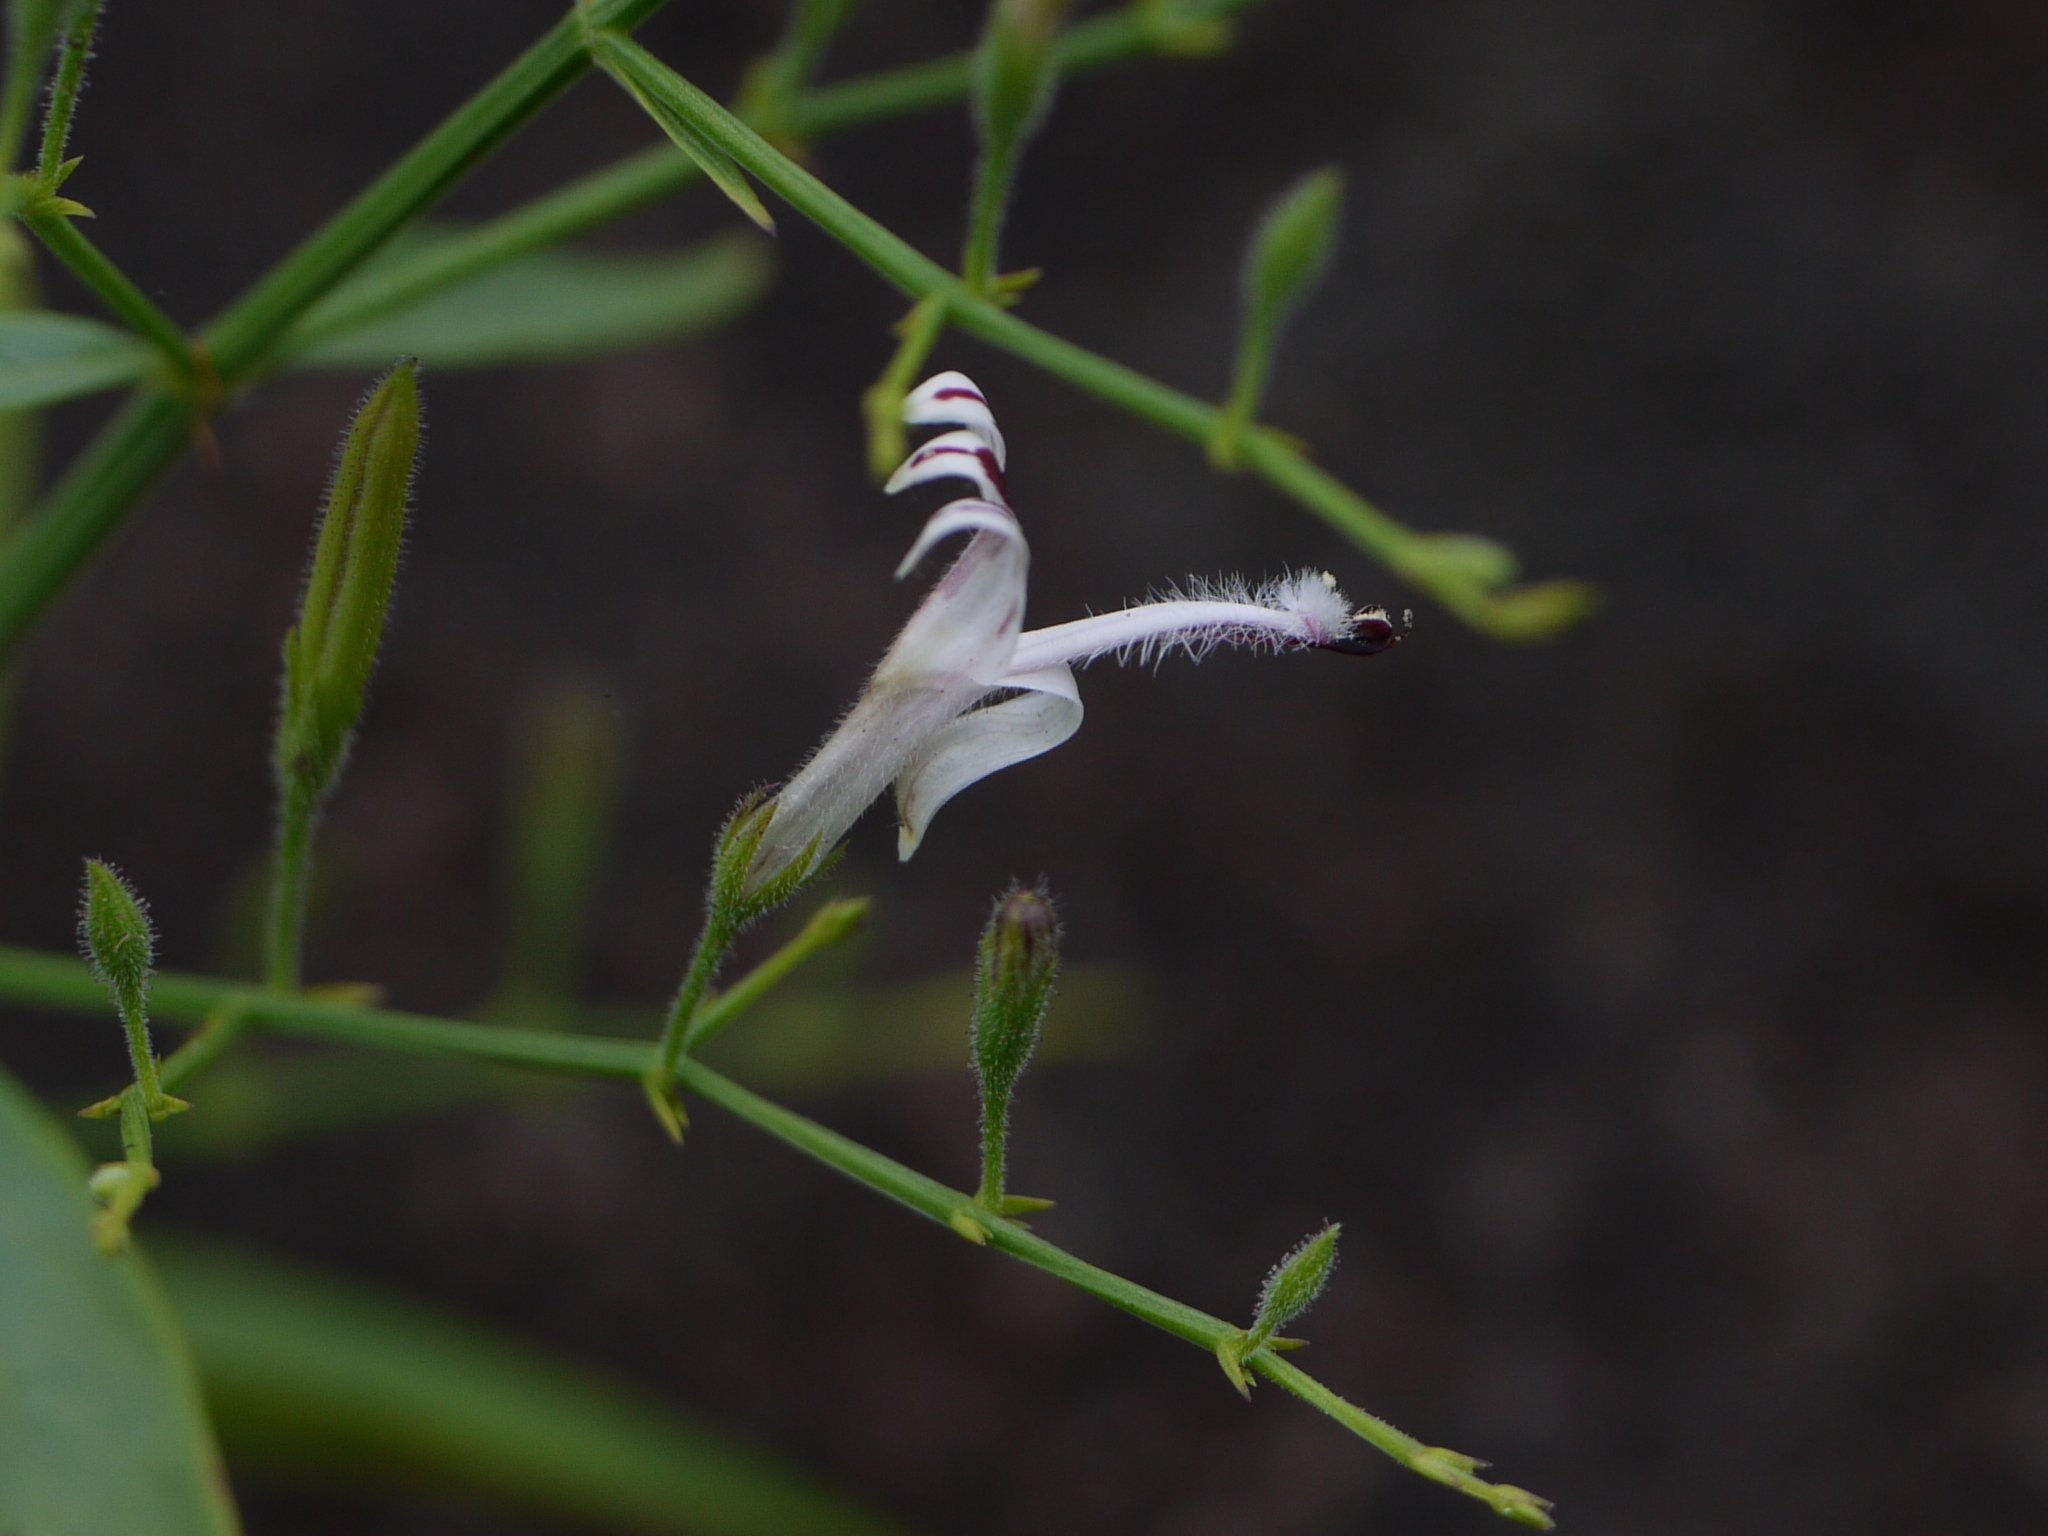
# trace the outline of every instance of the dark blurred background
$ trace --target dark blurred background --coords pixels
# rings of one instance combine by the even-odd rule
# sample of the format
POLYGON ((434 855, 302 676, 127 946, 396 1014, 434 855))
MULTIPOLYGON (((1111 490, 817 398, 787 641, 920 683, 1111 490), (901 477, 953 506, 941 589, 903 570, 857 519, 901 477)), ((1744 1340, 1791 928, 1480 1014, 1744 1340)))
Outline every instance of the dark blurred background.
MULTIPOLYGON (((1068 919, 1070 959, 1141 966, 1157 1015, 1146 1046, 1120 1064, 1041 1071, 1021 1098, 1013 1185, 1060 1198, 1041 1230, 1084 1255, 1215 1311, 1244 1313, 1270 1260, 1326 1216, 1345 1221, 1344 1264, 1310 1323, 1312 1369, 1425 1439, 1484 1454, 1583 1532, 2039 1531, 2048 1517, 2048 1159, 2042 645, 2047 11, 2029 3, 1363 4, 1271 0, 1221 60, 1140 63, 1070 84, 1028 162, 1005 256, 1048 269, 1028 318, 1199 393, 1225 385, 1241 234, 1284 183, 1326 161, 1349 175, 1341 257, 1284 350, 1267 415, 1405 521, 1504 539, 1535 576, 1589 577, 1609 594, 1603 617, 1553 646, 1508 650, 1471 635, 1285 500, 1002 356, 945 343, 997 402, 1035 555, 1033 617, 1054 622, 1184 573, 1329 565, 1355 597, 1416 605, 1413 641, 1381 662, 1235 657, 1083 678, 1089 721, 1070 746, 967 792, 901 869, 884 813, 862 824, 836 888, 878 897, 865 974, 907 978, 964 963, 990 896, 1012 875, 1047 875, 1068 919)), ((917 594, 887 580, 919 517, 864 481, 857 397, 883 363, 899 300, 830 242, 786 214, 769 305, 713 339, 573 368, 434 377, 415 535, 370 719, 323 844, 336 892, 311 944, 315 976, 382 979, 401 1006, 463 1011, 492 985, 501 762, 518 697, 563 664, 603 675, 631 744, 620 840, 604 871, 586 984, 593 999, 658 1000, 686 958, 710 828, 742 787, 785 774, 844 707, 917 594)), ((780 1447, 933 1531, 1480 1532, 1494 1521, 1271 1391, 1246 1408, 1199 1353, 877 1202, 708 1109, 680 1155, 626 1090, 562 1108, 448 1112, 171 1178, 143 1216, 223 1232, 492 1321, 780 1447)), ((153 899, 167 965, 206 968, 267 825, 266 743, 276 663, 331 451, 363 379, 279 381, 220 422, 221 470, 179 469, 55 615, 30 652, 1 807, 0 937, 67 948, 80 855, 115 858, 153 899)), ((80 122, 95 237, 185 320, 211 313, 558 14, 558 5, 115 3, 80 122)), ((956 251, 973 145, 960 111, 849 132, 815 152, 832 185, 935 256, 956 251)), ((974 1107, 966 1071, 809 1096, 803 1108, 922 1168, 970 1183, 974 1107)), ((618 92, 587 82, 464 188, 450 212, 487 214, 651 139, 618 92)), ((538 1532, 497 1515, 248 1487, 255 1532, 538 1532)), ((763 1, 673 7, 642 37, 721 95, 781 25, 763 1)), ((967 45, 977 8, 870 0, 834 52, 832 76, 967 45)), ((112 1026, 8 1022, 6 1059, 64 1092, 119 1071, 112 1026)), ((730 210, 698 191, 605 237, 643 247, 730 227, 730 210)), ((98 405, 59 413, 56 452, 83 441, 98 405)))

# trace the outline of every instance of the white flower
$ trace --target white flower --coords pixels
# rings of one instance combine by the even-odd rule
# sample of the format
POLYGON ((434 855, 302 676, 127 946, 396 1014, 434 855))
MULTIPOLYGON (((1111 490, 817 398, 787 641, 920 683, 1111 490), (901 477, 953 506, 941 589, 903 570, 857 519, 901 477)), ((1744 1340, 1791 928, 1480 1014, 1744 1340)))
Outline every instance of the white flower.
POLYGON ((908 423, 953 427, 916 448, 887 485, 889 493, 944 478, 966 479, 978 494, 953 501, 931 516, 895 574, 903 578, 934 546, 958 534, 970 534, 966 546, 902 629, 848 715, 774 800, 774 814, 748 876, 753 890, 800 860, 832 849, 885 788, 895 785, 901 859, 912 856, 937 809, 977 780, 1049 750, 1075 734, 1084 714, 1071 668, 1110 654, 1149 661, 1177 649, 1197 659, 1218 645, 1372 654, 1397 643, 1402 634, 1379 607, 1353 610, 1329 574, 1303 571, 1253 587, 1241 580, 1197 581, 1131 607, 1033 631, 1023 629, 1029 550, 1005 489, 1005 445, 982 391, 958 372, 945 372, 922 383, 905 401, 908 423))

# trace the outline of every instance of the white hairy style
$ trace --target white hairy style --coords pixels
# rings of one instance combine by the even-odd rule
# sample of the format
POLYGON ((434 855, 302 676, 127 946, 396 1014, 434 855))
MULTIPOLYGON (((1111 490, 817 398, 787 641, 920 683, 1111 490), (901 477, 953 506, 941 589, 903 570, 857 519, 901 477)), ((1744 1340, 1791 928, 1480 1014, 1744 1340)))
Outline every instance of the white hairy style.
POLYGON ((893 784, 899 818, 899 858, 912 856, 936 812, 957 793, 999 770, 1051 750, 1078 731, 1084 714, 1072 668, 1108 656, 1151 663, 1178 652, 1198 661, 1220 645, 1274 651, 1314 648, 1373 650, 1393 642, 1381 610, 1353 611, 1330 574, 1306 568, 1255 585, 1237 577, 1195 578, 1122 609, 1035 630, 1023 629, 1030 549, 1007 495, 1006 446, 984 394, 966 375, 946 371, 927 380, 905 398, 904 417, 910 424, 947 427, 914 450, 885 487, 890 493, 948 478, 966 480, 975 494, 949 502, 929 518, 896 573, 900 580, 940 543, 964 534, 966 544, 898 634, 858 699, 829 737, 775 797, 773 816, 747 877, 756 889, 799 860, 834 847, 873 800, 893 784), (1370 643, 1354 640, 1372 625, 1370 643))
POLYGON ((1028 632, 1020 638, 1015 664, 1025 666, 1057 660, 1077 667, 1109 655, 1121 663, 1154 664, 1177 652, 1197 663, 1220 646, 1272 651, 1327 646, 1350 638, 1359 618, 1329 573, 1306 568, 1254 585, 1241 576, 1191 577, 1124 609, 1028 632))

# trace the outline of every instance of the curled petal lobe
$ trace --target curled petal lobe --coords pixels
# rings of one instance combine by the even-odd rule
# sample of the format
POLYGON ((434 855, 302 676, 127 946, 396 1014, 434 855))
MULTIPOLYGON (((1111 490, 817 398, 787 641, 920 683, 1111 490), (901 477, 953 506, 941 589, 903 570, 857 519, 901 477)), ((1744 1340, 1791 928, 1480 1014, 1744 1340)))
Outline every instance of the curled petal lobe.
POLYGON ((1012 674, 1003 686, 1020 690, 1017 694, 961 715, 933 737, 924 750, 907 765, 896 786, 899 826, 898 857, 906 861, 916 851, 933 816, 950 799, 973 784, 1001 770, 1044 753, 1068 740, 1079 728, 1084 712, 1073 675, 1064 665, 1032 672, 1012 674))
POLYGON ((892 494, 919 484, 951 477, 965 478, 974 484, 981 498, 1009 505, 1003 468, 996 451, 976 433, 964 428, 940 434, 913 451, 885 485, 885 492, 892 494))
POLYGON ((970 378, 956 371, 946 371, 927 379, 905 398, 902 418, 909 425, 942 425, 963 427, 974 433, 992 452, 998 469, 1006 468, 1006 446, 985 396, 970 378))

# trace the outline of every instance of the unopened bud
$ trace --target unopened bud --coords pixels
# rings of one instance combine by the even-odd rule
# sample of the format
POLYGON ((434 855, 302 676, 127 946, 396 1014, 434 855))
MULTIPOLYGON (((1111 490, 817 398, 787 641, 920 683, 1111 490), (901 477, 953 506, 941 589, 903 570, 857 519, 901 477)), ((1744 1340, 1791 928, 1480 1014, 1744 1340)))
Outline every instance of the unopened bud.
POLYGON ((1050 898, 1038 888, 1014 887, 1001 898, 981 938, 971 1056, 979 1083, 982 1109, 983 1180, 979 1199, 993 1209, 1002 1205, 1009 1109, 1014 1088, 1035 1050, 1059 969, 1059 929, 1050 898))
POLYGON ((1008 154, 1034 130, 1050 102, 1057 75, 1057 40, 1067 0, 992 0, 984 35, 974 60, 972 95, 976 121, 987 153, 1008 154))
POLYGON ((1247 305, 1256 321, 1277 327, 1319 282, 1333 254, 1343 193, 1343 177, 1336 167, 1325 167, 1302 178, 1269 209, 1252 237, 1244 277, 1247 305))
POLYGON ((369 681, 376 664, 404 540, 410 489, 420 442, 419 364, 410 358, 397 364, 365 398, 345 439, 323 513, 298 624, 286 636, 284 719, 279 737, 280 769, 324 792, 340 768, 351 733, 360 718, 369 681))
POLYGON ((144 1017, 148 982, 154 967, 154 933, 143 901, 112 866, 100 860, 87 859, 79 928, 80 947, 95 977, 107 987, 124 1019, 144 1017))
POLYGON ((1294 1247, 1269 1274, 1261 1291, 1257 1316, 1248 1341, 1248 1349, 1256 1349, 1305 1313, 1321 1294, 1334 1267, 1340 1226, 1333 1222, 1294 1247))
POLYGON ((126 1030, 132 1064, 140 1099, 122 1099, 123 1110, 136 1109, 145 1117, 141 1135, 146 1142, 147 1122, 190 1106, 163 1093, 147 1027, 147 992, 154 965, 154 933, 143 901, 112 866, 98 860, 87 860, 78 932, 81 949, 93 974, 109 990, 126 1030))
POLYGON ((1208 446, 1213 464, 1224 470, 1238 467, 1242 439, 1259 412, 1280 334, 1291 315, 1321 279, 1333 254, 1343 192, 1342 174, 1334 167, 1327 167, 1302 178, 1267 211, 1250 239, 1243 274, 1243 315, 1231 393, 1208 446))

